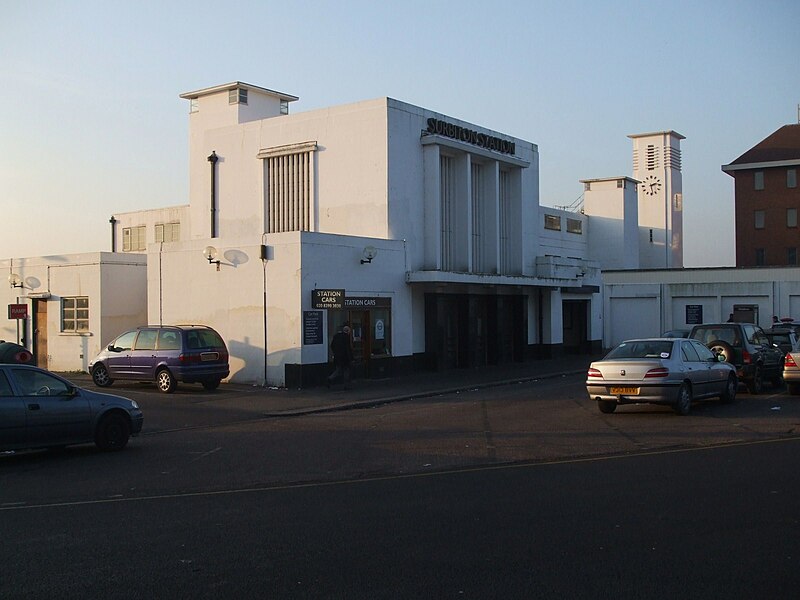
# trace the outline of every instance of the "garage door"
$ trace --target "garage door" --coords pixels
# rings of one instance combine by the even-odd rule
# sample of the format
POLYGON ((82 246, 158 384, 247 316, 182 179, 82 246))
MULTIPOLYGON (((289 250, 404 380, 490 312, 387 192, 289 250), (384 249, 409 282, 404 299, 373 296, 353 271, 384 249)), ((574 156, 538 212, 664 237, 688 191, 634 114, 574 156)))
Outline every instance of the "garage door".
POLYGON ((658 298, 610 298, 610 314, 611 318, 610 329, 610 348, 627 339, 658 336, 663 332, 659 331, 660 323, 658 298))

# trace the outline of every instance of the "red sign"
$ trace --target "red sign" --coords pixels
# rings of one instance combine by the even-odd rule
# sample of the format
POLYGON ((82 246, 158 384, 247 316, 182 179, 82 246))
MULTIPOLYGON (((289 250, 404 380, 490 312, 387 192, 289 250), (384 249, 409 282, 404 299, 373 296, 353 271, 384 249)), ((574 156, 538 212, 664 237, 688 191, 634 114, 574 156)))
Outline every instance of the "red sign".
POLYGON ((28 315, 28 304, 8 304, 8 319, 26 319, 28 315))

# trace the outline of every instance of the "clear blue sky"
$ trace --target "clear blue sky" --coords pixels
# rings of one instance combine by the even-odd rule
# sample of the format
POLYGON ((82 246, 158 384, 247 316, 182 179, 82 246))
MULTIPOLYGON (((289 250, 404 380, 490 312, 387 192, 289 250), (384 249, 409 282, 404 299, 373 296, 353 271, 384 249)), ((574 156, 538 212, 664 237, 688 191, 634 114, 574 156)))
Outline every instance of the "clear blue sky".
POLYGON ((723 1, 529 1, 510 2, 413 0, 404 2, 348 1, 137 2, 0 0, 0 259, 110 249, 109 217, 114 213, 188 203, 188 102, 177 97, 184 92, 238 80, 300 96, 290 107, 293 113, 356 101, 389 96, 537 143, 540 151, 541 205, 569 205, 583 193, 579 180, 632 174, 630 134, 672 129, 686 136, 682 143, 686 266, 733 265, 733 180, 719 169, 783 125, 797 122, 800 99, 800 4, 797 0, 723 1))

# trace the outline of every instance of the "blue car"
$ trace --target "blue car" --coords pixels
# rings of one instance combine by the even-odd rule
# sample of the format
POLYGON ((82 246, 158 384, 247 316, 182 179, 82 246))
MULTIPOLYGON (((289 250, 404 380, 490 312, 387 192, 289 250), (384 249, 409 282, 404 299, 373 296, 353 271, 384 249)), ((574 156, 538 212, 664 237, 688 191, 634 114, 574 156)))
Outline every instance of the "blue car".
POLYGON ((143 423, 142 412, 136 402, 122 397, 85 390, 54 374, 34 366, 19 364, 0 364, 0 451, 42 448, 58 448, 69 445, 94 442, 101 450, 111 451, 120 450, 126 446, 130 437, 140 434, 143 423))
POLYGON ((200 325, 177 325, 173 326, 147 326, 128 331, 119 336, 88 364, 88 370, 97 386, 108 387, 116 380, 153 381, 161 392, 172 393, 176 388, 177 382, 202 384, 205 389, 214 391, 229 374, 229 354, 224 341, 214 329, 200 325))

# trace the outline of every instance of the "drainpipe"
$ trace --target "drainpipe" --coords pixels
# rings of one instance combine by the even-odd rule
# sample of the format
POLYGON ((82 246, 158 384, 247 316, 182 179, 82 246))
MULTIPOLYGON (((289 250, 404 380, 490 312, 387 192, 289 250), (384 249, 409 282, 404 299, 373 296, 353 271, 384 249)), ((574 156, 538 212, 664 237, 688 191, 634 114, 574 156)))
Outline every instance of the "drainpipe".
POLYGON ((218 157, 214 151, 210 154, 207 159, 211 164, 211 232, 211 238, 217 237, 216 226, 216 164, 218 160, 218 157))
POLYGON ((111 225, 111 252, 116 252, 116 231, 115 226, 117 221, 113 215, 112 215, 109 221, 111 225))

